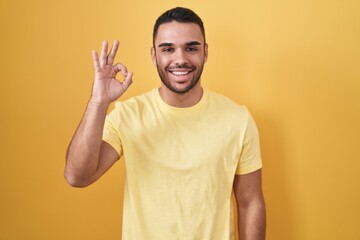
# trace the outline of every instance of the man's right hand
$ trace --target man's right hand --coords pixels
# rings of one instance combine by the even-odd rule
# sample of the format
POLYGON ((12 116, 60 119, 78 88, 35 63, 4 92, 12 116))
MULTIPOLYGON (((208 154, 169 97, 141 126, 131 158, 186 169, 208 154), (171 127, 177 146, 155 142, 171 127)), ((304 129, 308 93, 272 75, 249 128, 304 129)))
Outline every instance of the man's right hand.
POLYGON ((114 41, 114 43, 108 55, 108 41, 103 41, 101 53, 99 59, 97 52, 93 49, 92 53, 94 64, 95 72, 95 76, 91 98, 91 102, 95 103, 108 105, 112 102, 119 98, 128 88, 132 82, 132 73, 127 71, 127 68, 123 65, 119 63, 113 65, 114 60, 116 55, 119 44, 118 40, 114 41), (122 82, 116 79, 116 74, 121 71, 124 78, 122 82))

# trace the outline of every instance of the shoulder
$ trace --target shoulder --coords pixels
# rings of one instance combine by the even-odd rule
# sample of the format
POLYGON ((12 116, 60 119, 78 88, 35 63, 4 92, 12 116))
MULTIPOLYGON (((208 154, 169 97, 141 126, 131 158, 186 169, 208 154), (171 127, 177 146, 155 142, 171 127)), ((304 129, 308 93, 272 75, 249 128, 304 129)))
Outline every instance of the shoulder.
POLYGON ((227 112, 247 118, 249 114, 247 107, 238 103, 226 96, 222 94, 207 90, 209 97, 210 106, 211 104, 219 113, 222 112, 222 113, 227 112))
POLYGON ((150 105, 154 104, 155 100, 155 89, 154 89, 140 95, 134 96, 126 100, 122 101, 117 101, 115 104, 115 111, 132 111, 130 112, 142 111, 142 110, 150 105))

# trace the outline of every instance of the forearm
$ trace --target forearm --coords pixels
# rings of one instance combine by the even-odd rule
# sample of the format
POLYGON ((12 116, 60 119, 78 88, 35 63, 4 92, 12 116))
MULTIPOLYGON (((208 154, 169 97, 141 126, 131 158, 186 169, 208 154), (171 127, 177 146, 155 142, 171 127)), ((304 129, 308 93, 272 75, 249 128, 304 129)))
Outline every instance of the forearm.
POLYGON ((81 186, 84 182, 88 181, 95 172, 99 164, 99 157, 102 140, 102 136, 105 119, 108 107, 108 105, 95 103, 90 100, 87 106, 86 110, 77 130, 76 131, 72 140, 68 148, 66 159, 65 176, 70 185, 77 186, 81 186))
POLYGON ((238 204, 238 228, 240 240, 265 240, 266 219, 266 215, 265 204, 263 199, 259 199, 259 200, 243 205, 238 204))

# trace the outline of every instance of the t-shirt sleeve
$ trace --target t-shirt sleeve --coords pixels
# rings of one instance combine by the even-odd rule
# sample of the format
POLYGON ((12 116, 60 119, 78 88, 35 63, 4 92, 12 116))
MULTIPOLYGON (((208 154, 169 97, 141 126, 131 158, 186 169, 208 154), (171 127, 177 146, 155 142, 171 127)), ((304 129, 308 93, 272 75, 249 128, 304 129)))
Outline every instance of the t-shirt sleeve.
POLYGON ((242 142, 241 152, 236 172, 237 176, 238 175, 246 174, 257 170, 262 168, 262 164, 260 148, 259 137, 257 127, 252 117, 249 112, 248 115, 244 138, 242 142))
POLYGON ((121 157, 122 154, 122 145, 119 131, 117 126, 119 126, 119 115, 118 111, 119 111, 118 107, 116 106, 114 110, 108 114, 105 120, 104 128, 103 131, 102 140, 106 142, 114 148, 121 157))

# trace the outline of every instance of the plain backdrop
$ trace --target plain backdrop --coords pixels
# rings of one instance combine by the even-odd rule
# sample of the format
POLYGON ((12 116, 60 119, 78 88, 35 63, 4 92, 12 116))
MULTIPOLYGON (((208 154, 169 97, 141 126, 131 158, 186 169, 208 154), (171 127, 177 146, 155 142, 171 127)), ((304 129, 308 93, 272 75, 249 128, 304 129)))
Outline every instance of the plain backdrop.
POLYGON ((214 1, 193 0, 171 1, 69 0, 0 0, 0 105, 1 109, 0 126, 1 146, 0 175, 0 240, 74 240, 121 239, 124 166, 121 160, 99 181, 86 189, 75 189, 68 186, 63 177, 66 148, 81 118, 90 95, 93 77, 92 49, 100 50, 102 40, 121 40, 117 59, 134 72, 134 82, 121 101, 159 86, 158 75, 151 62, 152 29, 156 18, 167 9, 178 6, 189 7, 196 11, 204 20, 209 48, 209 59, 205 66, 202 82, 208 89, 219 92, 248 107, 257 123, 260 134, 263 163, 263 182, 267 208, 267 240, 360 240, 360 182, 359 178, 360 162, 360 0, 326 1, 275 0, 263 1, 232 0, 214 1))

